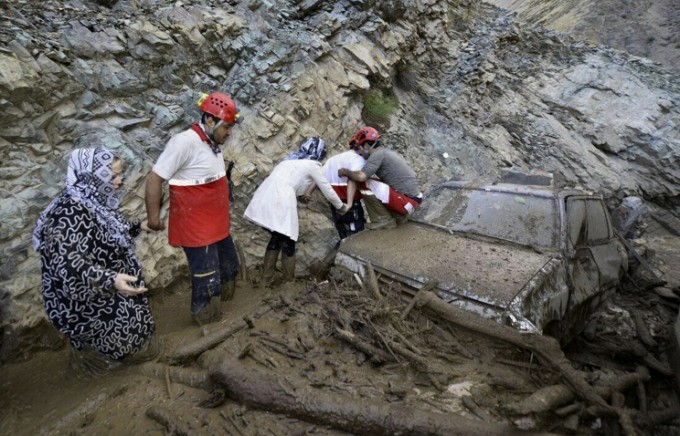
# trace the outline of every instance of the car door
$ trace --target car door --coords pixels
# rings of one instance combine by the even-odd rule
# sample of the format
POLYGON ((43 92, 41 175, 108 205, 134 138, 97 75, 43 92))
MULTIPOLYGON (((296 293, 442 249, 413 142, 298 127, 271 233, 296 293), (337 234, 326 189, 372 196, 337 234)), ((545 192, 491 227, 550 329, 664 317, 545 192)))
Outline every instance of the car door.
POLYGON ((624 247, 620 241, 616 238, 609 214, 603 201, 598 198, 586 199, 587 223, 587 244, 590 251, 593 255, 594 260, 597 265, 599 273, 599 286, 604 289, 609 288, 618 284, 626 256, 624 247))
POLYGON ((571 292, 569 304, 572 308, 579 305, 599 292, 600 284, 600 277, 599 268, 589 242, 588 202, 586 197, 573 196, 567 197, 565 207, 568 254, 568 268, 571 280, 571 292))

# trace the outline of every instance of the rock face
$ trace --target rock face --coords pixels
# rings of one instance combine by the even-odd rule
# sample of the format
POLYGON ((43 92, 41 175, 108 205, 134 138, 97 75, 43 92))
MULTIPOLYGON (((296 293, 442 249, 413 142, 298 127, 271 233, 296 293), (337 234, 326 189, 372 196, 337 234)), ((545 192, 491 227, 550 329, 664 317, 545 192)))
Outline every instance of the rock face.
POLYGON ((626 51, 637 56, 646 57, 662 64, 675 72, 680 72, 680 4, 675 0, 642 0, 632 2, 624 0, 486 0, 488 3, 517 12, 521 18, 557 31, 570 34, 576 37, 626 51))
MULTIPOLYGON (((125 2, 94 2, 75 0, 45 3, 16 0, 1 2, 0 55, 0 307, 2 335, 0 359, 13 359, 52 342, 41 303, 39 258, 31 247, 31 234, 38 214, 62 188, 67 154, 76 146, 103 145, 121 153, 129 166, 123 211, 129 216, 144 218, 143 179, 171 135, 185 128, 199 116, 195 103, 201 92, 220 90, 234 96, 244 118, 224 147, 226 158, 234 162, 235 201, 232 210, 232 233, 245 252, 249 269, 258 267, 269 235, 241 218, 252 193, 280 159, 306 136, 321 135, 331 146, 330 154, 343 151, 351 135, 365 123, 364 97, 370 93, 386 93, 397 103, 389 118, 389 129, 382 132, 386 145, 402 153, 415 169, 424 190, 446 179, 493 179, 505 168, 537 168, 555 173, 559 183, 580 185, 608 196, 615 207, 626 196, 637 195, 660 213, 659 229, 676 227, 680 186, 680 84, 677 76, 647 60, 610 49, 576 42, 555 33, 523 26, 501 10, 474 2, 418 1, 278 1, 212 2, 140 0, 125 2)), ((150 287, 160 289, 172 286, 187 270, 181 249, 169 247, 164 233, 141 236, 137 249, 150 287)), ((298 272, 304 273, 311 262, 321 259, 337 239, 325 201, 319 197, 302 208, 298 272)))

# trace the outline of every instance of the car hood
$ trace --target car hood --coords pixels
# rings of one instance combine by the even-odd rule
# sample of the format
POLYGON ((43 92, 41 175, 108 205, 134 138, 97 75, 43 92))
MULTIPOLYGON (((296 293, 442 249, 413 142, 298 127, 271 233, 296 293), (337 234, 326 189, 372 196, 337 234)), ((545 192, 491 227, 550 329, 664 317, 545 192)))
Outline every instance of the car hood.
POLYGON ((438 293, 449 302, 462 297, 506 309, 512 300, 525 285, 553 256, 549 253, 539 253, 531 249, 471 238, 424 224, 409 222, 394 229, 362 232, 344 240, 341 245, 336 263, 349 263, 343 254, 363 263, 370 262, 377 272, 390 276, 412 286, 434 280, 439 281, 438 293))

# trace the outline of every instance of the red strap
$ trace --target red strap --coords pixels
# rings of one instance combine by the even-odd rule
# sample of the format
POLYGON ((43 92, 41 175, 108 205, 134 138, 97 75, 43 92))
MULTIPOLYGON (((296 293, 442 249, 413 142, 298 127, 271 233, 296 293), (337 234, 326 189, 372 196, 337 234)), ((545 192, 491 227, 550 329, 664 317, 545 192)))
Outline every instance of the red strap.
POLYGON ((201 140, 211 146, 212 146, 212 143, 205 133, 197 123, 194 123, 191 127, 191 129, 195 131, 199 136, 201 140))
POLYGON ((191 129, 195 131, 199 136, 201 140, 207 144, 208 144, 211 149, 215 154, 219 154, 221 151, 219 147, 212 141, 210 139, 199 125, 195 123, 191 127, 191 129))

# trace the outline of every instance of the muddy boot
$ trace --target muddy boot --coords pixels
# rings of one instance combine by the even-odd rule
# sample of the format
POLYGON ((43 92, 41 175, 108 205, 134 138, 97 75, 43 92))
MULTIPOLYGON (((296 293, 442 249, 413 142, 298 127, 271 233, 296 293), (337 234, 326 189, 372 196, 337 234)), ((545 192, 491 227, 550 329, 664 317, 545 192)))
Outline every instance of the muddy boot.
POLYGON ((365 227, 372 230, 379 229, 388 229, 395 228, 397 225, 396 221, 382 202, 374 195, 364 195, 362 198, 369 216, 370 223, 367 223, 365 227))
POLYGON ((235 280, 231 280, 222 284, 221 289, 221 301, 227 301, 232 300, 235 292, 236 286, 236 282, 235 280))
POLYGON ((390 213, 395 220, 397 225, 399 226, 404 224, 409 221, 408 220, 408 215, 402 215, 395 212, 390 211, 390 213))
POLYGON ((289 282, 294 281, 295 277, 295 268, 296 262, 295 255, 289 257, 289 256, 282 255, 282 258, 283 282, 289 282))
POLYGON ((213 312, 210 304, 201 309, 198 313, 192 315, 192 319, 196 325, 201 326, 205 325, 210 323, 213 316, 213 312))
POLYGON ((279 252, 278 250, 266 250, 264 258, 263 267, 261 286, 263 288, 270 287, 272 284, 279 252))
POLYGON ((219 295, 211 297, 209 306, 210 312, 210 322, 216 322, 220 321, 222 316, 221 307, 221 299, 219 295))

